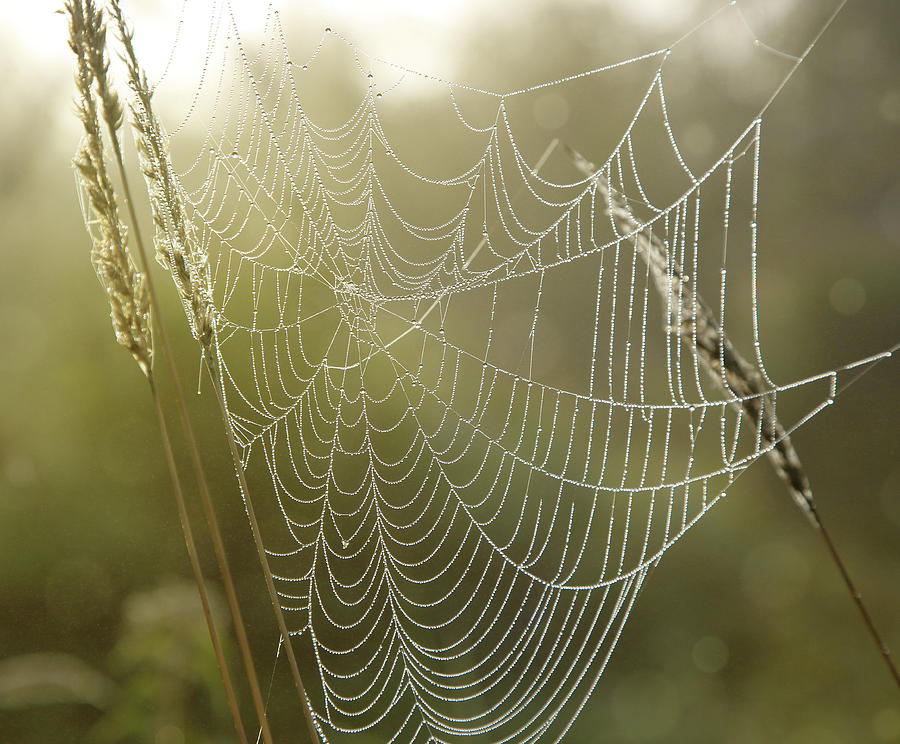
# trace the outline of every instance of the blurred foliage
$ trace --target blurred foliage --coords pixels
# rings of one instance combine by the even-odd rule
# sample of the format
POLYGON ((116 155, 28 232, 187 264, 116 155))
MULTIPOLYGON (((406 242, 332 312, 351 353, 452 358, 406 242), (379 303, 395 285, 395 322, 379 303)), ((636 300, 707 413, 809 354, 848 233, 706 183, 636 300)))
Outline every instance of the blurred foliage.
MULTIPOLYGON (((187 620, 189 590, 171 587, 140 595, 166 574, 190 575, 143 379, 111 338, 105 301, 93 277, 69 164, 78 137, 70 104, 69 69, 43 69, 47 85, 34 85, 14 39, 0 56, 4 85, 0 123, 0 385, 5 397, 0 425, 0 661, 33 653, 66 654, 114 678, 118 687, 106 712, 82 701, 0 709, 0 741, 28 744, 80 741, 172 743, 229 740, 230 725, 202 621, 187 620)), ((733 486, 727 498, 669 553, 648 581, 607 670, 567 741, 830 744, 900 741, 900 711, 896 694, 823 548, 763 462, 733 486)), ((761 334, 770 365, 784 378, 813 373, 886 348, 900 338, 900 192, 896 148, 900 125, 900 3, 883 0, 849 4, 768 114, 763 132, 761 195, 763 262, 760 268, 761 334)), ((794 438, 812 477, 822 512, 890 645, 900 652, 900 451, 896 361, 879 365, 794 438)), ((504 87, 504 81, 541 80, 659 46, 673 37, 673 28, 627 25, 612 6, 570 2, 535 6, 480 26, 460 45, 457 78, 504 87)), ((275 633, 213 402, 208 395, 191 402, 225 525, 236 575, 264 680, 274 658, 275 633)), ((703 158, 708 101, 719 95, 747 108, 746 89, 707 60, 703 79, 682 75, 672 113, 682 132, 694 131, 694 156, 703 158)), ((571 125, 561 124, 536 105, 548 138, 561 134, 587 152, 605 108, 603 99, 569 99, 571 125)), ((197 355, 186 333, 180 333, 177 348, 185 381, 197 377, 197 355)), ((792 9, 811 28, 823 14, 822 2, 792 9)), ((176 301, 168 296, 170 326, 182 319, 176 301)))
MULTIPOLYGON (((94 744, 125 742, 156 744, 211 744, 233 740, 234 734, 219 673, 195 585, 180 579, 167 579, 156 588, 128 596, 123 603, 121 632, 108 656, 102 661, 106 674, 67 654, 25 654, 0 662, 0 709, 17 713, 18 721, 33 719, 33 730, 22 729, 21 741, 48 727, 43 740, 70 740, 71 733, 62 723, 67 717, 46 712, 89 705, 97 723, 86 732, 85 740, 94 744)), ((211 592, 211 608, 217 627, 227 629, 227 616, 216 593, 211 592)))
MULTIPOLYGON (((119 742, 152 742, 156 744, 208 744, 233 739, 233 730, 215 657, 212 651, 195 584, 188 582, 171 582, 154 590, 130 596, 123 605, 123 629, 110 655, 110 664, 113 675, 120 681, 117 692, 104 716, 91 733, 89 739, 100 744, 119 742)), ((225 628, 227 614, 213 602, 213 616, 218 628, 225 628)))

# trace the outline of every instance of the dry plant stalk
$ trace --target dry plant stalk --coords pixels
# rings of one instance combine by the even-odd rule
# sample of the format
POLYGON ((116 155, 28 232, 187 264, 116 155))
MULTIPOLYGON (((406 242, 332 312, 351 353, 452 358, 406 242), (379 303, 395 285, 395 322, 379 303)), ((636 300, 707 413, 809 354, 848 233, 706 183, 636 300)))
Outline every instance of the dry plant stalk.
POLYGON ((594 178, 596 191, 606 204, 606 212, 611 217, 620 236, 631 236, 637 252, 647 264, 658 292, 666 304, 668 312, 668 326, 701 363, 710 378, 727 392, 735 396, 735 405, 739 406, 757 429, 777 474, 785 483, 794 500, 816 528, 820 526, 815 517, 816 508, 811 488, 800 459, 786 431, 777 419, 770 395, 757 368, 742 357, 720 327, 711 308, 698 295, 687 290, 688 281, 678 266, 669 261, 669 253, 663 240, 635 217, 625 197, 611 189, 607 178, 600 174, 596 166, 570 147, 566 146, 566 151, 576 168, 586 176, 594 178))
POLYGON ((133 44, 133 31, 128 28, 118 2, 114 1, 110 5, 125 53, 123 59, 127 68, 129 83, 137 102, 131 107, 137 147, 150 198, 150 204, 156 229, 155 237, 156 259, 174 281, 185 309, 194 336, 207 356, 212 349, 214 320, 214 312, 211 296, 212 283, 205 255, 198 249, 192 223, 185 219, 182 198, 169 160, 162 128, 154 113, 151 100, 152 94, 145 74, 138 64, 133 44))
MULTIPOLYGON (((133 32, 127 25, 118 0, 110 0, 110 9, 117 25, 130 85, 136 98, 132 110, 137 146, 148 191, 156 230, 155 240, 157 261, 167 270, 178 290, 193 335, 198 341, 215 390, 252 534, 279 630, 313 743, 324 739, 312 713, 312 708, 301 678, 297 661, 272 577, 245 474, 228 415, 215 340, 215 311, 212 300, 212 282, 206 256, 199 246, 192 223, 185 215, 184 202, 170 160, 164 132, 152 106, 152 93, 145 74, 138 63, 133 44, 133 32)), ((212 503, 205 489, 201 488, 207 515, 211 513, 212 503)), ((218 555, 221 538, 211 522, 214 543, 218 555)), ((261 703, 258 686, 252 677, 251 686, 254 696, 261 703)), ((200 470, 199 454, 191 453, 196 469, 200 470)), ((223 572, 227 570, 227 563, 220 562, 223 572)), ((185 413, 182 418, 187 428, 189 424, 185 413)))
MULTIPOLYGON (((242 744, 247 742, 233 686, 212 616, 208 593, 202 571, 171 443, 152 369, 151 305, 154 301, 150 276, 138 272, 127 246, 127 232, 119 217, 116 195, 107 171, 97 101, 99 97, 102 113, 124 183, 124 171, 118 134, 123 120, 123 109, 109 78, 105 47, 106 30, 102 13, 91 0, 69 0, 64 7, 69 20, 69 45, 76 59, 76 82, 78 93, 78 115, 84 127, 84 139, 74 162, 94 216, 93 220, 85 217, 93 245, 91 257, 99 278, 107 291, 115 333, 119 343, 129 350, 148 380, 187 549, 211 640, 237 734, 242 744)), ((138 241, 140 237, 130 203, 129 208, 138 241)))
MULTIPOLYGON (((149 300, 158 322, 157 327, 165 360, 172 379, 175 397, 198 483, 237 636, 238 642, 264 741, 271 744, 272 738, 254 664, 252 658, 221 536, 192 428, 187 412, 181 387, 150 275, 146 251, 142 242, 118 138, 118 128, 122 119, 122 110, 108 80, 108 65, 105 59, 105 23, 93 0, 84 0, 84 24, 91 29, 85 40, 85 56, 91 69, 96 69, 95 76, 101 89, 98 93, 106 110, 117 113, 107 117, 114 146, 115 157, 129 214, 134 227, 139 259, 146 278, 149 300)), ((212 626, 211 632, 236 728, 242 742, 246 741, 235 698, 212 626)), ((151 388, 157 408, 157 418, 163 431, 164 422, 157 392, 151 377, 151 388)), ((187 514, 178 503, 184 526, 187 514)), ((198 579, 198 586, 203 596, 205 590, 198 579)), ((170 442, 166 447, 167 455, 171 454, 170 442)), ((174 468, 174 459, 169 466, 174 468)))
POLYGON ((624 196, 611 188, 607 177, 595 165, 569 146, 564 146, 569 159, 583 175, 593 180, 594 187, 606 205, 606 211, 619 235, 633 242, 636 251, 648 266, 651 277, 667 309, 667 326, 701 363, 710 378, 728 394, 734 396, 733 402, 752 422, 778 476, 786 485, 791 496, 820 534, 847 587, 880 654, 896 684, 900 687, 900 675, 894 662, 821 519, 805 470, 787 432, 777 418, 771 397, 757 368, 739 353, 718 323, 712 310, 697 293, 687 291, 688 282, 678 266, 669 261, 669 253, 664 241, 636 217, 624 196))

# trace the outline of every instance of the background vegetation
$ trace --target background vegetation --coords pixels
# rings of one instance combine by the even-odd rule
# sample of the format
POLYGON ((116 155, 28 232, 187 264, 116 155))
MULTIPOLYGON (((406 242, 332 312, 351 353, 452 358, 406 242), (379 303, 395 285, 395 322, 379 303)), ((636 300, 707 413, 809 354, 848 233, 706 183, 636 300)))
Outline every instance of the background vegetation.
MULTIPOLYGON (((0 235, 0 742, 132 741, 165 743, 228 741, 230 727, 196 601, 183 584, 189 570, 146 391, 133 362, 111 339, 105 300, 92 272, 70 165, 78 137, 62 19, 47 10, 31 28, 13 22, 17 10, 6 4, 0 12, 0 235)), ((650 578, 602 682, 568 741, 828 744, 900 741, 899 701, 822 546, 761 461, 666 559, 650 578)), ((900 132, 900 5, 880 0, 850 3, 770 111, 763 130, 761 324, 769 365, 781 380, 811 374, 891 346, 900 336, 900 179, 896 146, 900 132)), ((891 646, 900 653, 900 463, 898 368, 893 360, 878 366, 793 439, 807 465, 823 514, 891 646)), ((618 15, 609 4, 574 2, 497 6, 456 30, 455 55, 444 60, 449 76, 502 88, 516 78, 534 82, 666 44, 682 20, 650 22, 655 16, 618 15)), ((205 456, 222 506, 236 575, 259 658, 271 663, 275 634, 212 399, 208 395, 194 401, 205 456)), ((743 105, 747 90, 708 60, 700 78, 681 77, 680 124, 702 150, 707 99, 724 95, 743 105)), ((185 332, 178 339, 184 378, 195 379, 198 356, 185 332)), ((800 30, 821 16, 826 3, 808 3, 791 10, 800 30)), ((588 127, 564 132, 574 144, 591 142, 588 127)), ((169 295, 170 325, 181 323, 180 311, 169 295)), ((535 109, 535 115, 554 137, 554 122, 535 109)), ((770 27, 789 40, 791 28, 770 27)))

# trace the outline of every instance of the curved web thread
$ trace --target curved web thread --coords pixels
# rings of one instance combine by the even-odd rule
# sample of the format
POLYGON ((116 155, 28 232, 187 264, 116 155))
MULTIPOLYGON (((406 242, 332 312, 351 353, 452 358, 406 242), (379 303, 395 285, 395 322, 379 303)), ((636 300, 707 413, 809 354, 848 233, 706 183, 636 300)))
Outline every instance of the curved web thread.
POLYGON ((223 54, 222 66, 208 64, 192 115, 199 118, 204 94, 213 105, 201 148, 181 177, 186 203, 215 273, 216 351, 231 425, 247 467, 263 467, 271 484, 266 499, 254 492, 283 608, 298 647, 315 667, 314 714, 327 734, 374 731, 390 742, 453 741, 467 736, 491 742, 557 740, 568 730, 609 659, 644 579, 666 550, 714 504, 742 471, 772 447, 741 408, 742 398, 711 383, 696 350, 696 323, 705 286, 724 337, 727 300, 751 305, 749 337, 772 412, 781 393, 824 381, 827 395, 800 423, 822 409, 835 395, 837 371, 786 384, 773 382, 760 357, 755 292, 760 119, 756 119, 705 173, 693 173, 680 152, 665 106, 664 50, 532 89, 497 94, 430 79, 446 95, 462 156, 440 177, 408 163, 381 110, 412 72, 374 60, 328 31, 306 64, 291 62, 276 15, 269 18, 266 47, 255 53, 246 48, 226 4, 214 18, 208 60, 223 54), (517 99, 541 89, 640 65, 649 70, 647 87, 605 162, 590 176, 552 181, 525 155, 513 110, 517 99), (349 116, 328 127, 306 111, 307 81, 318 56, 336 45, 349 49, 364 85, 349 116), (650 198, 659 172, 669 173, 669 198, 650 198), (729 267, 752 277, 750 289, 731 289, 729 267), (657 141, 649 166, 641 167, 638 142, 657 141), (642 254, 640 235, 652 235, 660 254, 642 254), (614 219, 615 206, 625 204, 631 221, 614 219), (474 97, 480 102, 480 119, 465 108, 474 97))

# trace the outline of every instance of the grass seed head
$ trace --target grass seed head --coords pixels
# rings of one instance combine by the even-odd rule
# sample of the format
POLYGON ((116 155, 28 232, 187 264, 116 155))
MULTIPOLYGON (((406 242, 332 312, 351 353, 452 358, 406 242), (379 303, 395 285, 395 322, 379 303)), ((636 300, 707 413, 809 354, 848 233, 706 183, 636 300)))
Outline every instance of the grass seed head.
POLYGON ((152 93, 145 74, 138 63, 133 44, 133 33, 127 24, 117 0, 110 0, 110 11, 115 21, 124 52, 123 59, 127 69, 129 85, 134 94, 134 102, 131 106, 133 124, 142 170, 147 184, 156 231, 155 242, 157 260, 172 278, 178 290, 194 336, 200 343, 204 353, 211 356, 214 337, 214 314, 211 293, 212 283, 205 254, 200 247, 194 226, 187 217, 179 184, 170 160, 166 137, 152 105, 152 93))
POLYGON ((144 277, 137 269, 127 249, 127 230, 119 217, 117 197, 107 170, 97 102, 99 97, 104 117, 113 133, 122 125, 122 107, 109 81, 105 47, 105 27, 102 14, 91 0, 67 0, 65 10, 69 18, 69 45, 76 59, 77 114, 84 128, 84 137, 74 160, 77 178, 85 196, 85 223, 92 240, 91 260, 100 281, 105 288, 110 306, 110 315, 116 340, 130 352, 145 375, 149 376, 152 363, 149 296, 144 277))

